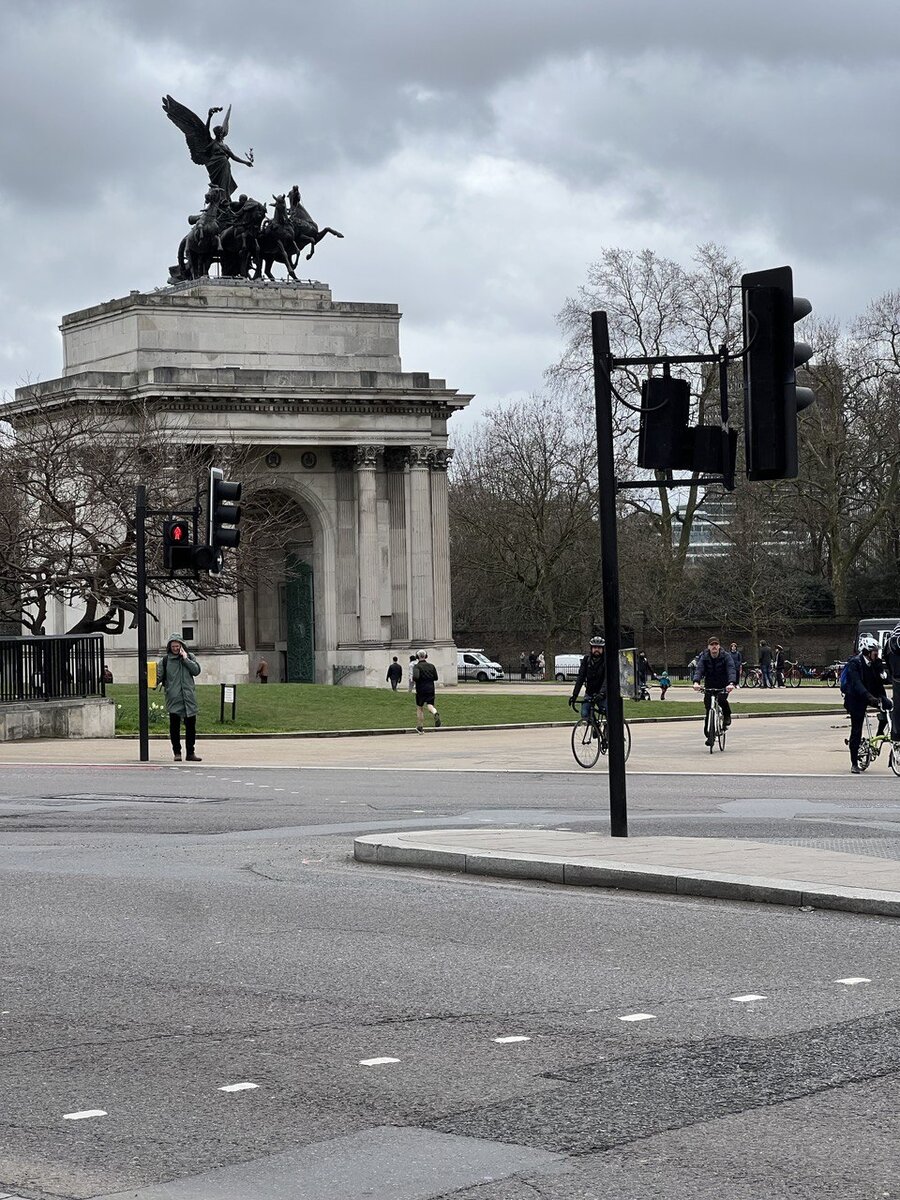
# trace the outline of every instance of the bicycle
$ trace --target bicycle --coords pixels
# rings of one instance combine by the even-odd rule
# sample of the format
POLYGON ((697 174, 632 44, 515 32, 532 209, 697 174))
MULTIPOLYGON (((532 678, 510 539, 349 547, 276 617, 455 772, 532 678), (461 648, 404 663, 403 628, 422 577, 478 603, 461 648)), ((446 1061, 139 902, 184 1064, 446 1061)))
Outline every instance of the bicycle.
POLYGON ((857 766, 864 772, 879 756, 886 742, 890 747, 888 762, 889 766, 894 774, 900 776, 900 742, 894 742, 888 733, 878 734, 872 734, 870 716, 868 710, 865 717, 866 729, 866 735, 862 740, 856 758, 857 766))
POLYGON ((806 674, 805 670, 798 661, 785 660, 784 686, 791 687, 799 687, 806 674))
MULTIPOLYGON (((579 717, 572 729, 571 741, 573 754, 577 763, 584 768, 589 768, 595 765, 601 754, 606 755, 609 748, 608 726, 606 713, 592 698, 588 717, 579 717)), ((624 739, 625 761, 627 762, 631 747, 631 733, 628 723, 624 722, 624 739)), ((580 702, 569 700, 570 705, 574 710, 580 702)))
POLYGON ((711 755, 717 742, 720 751, 724 751, 727 731, 724 714, 719 697, 726 694, 726 689, 704 689, 705 693, 713 697, 704 723, 704 734, 708 744, 711 755), (709 742, 710 735, 714 740, 709 742))
POLYGON ((749 667, 744 665, 741 686, 749 688, 761 687, 763 683, 762 671, 760 667, 749 667))

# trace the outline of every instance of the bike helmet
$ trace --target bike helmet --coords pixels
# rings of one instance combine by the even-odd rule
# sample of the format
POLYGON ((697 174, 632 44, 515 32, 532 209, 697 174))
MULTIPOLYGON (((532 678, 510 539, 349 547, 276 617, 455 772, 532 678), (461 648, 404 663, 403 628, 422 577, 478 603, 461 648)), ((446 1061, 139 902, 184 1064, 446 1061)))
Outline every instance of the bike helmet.
POLYGON ((874 650, 880 650, 880 644, 872 635, 862 635, 859 640, 859 653, 869 653, 874 650))
POLYGON ((605 647, 605 638, 601 636, 595 636, 590 639, 589 644, 590 647, 605 647))

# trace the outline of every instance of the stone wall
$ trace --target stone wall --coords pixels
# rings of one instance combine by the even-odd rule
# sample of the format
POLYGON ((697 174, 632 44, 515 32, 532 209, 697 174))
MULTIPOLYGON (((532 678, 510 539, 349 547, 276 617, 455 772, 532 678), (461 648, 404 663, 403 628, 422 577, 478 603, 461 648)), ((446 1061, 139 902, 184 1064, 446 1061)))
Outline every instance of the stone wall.
POLYGON ((110 738, 115 736, 115 706, 112 701, 98 697, 74 700, 53 700, 41 702, 4 704, 0 706, 0 743, 47 738, 110 738))

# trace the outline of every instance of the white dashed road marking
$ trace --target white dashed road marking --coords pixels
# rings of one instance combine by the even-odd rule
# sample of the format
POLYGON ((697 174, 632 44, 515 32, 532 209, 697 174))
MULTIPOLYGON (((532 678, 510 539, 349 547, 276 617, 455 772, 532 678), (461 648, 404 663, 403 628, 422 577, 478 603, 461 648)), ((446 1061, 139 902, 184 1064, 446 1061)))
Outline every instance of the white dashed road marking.
POLYGON ((528 1042, 532 1039, 529 1036, 516 1035, 512 1036, 497 1037, 492 1040, 496 1043, 502 1044, 528 1042))
POLYGON ((64 1120, 78 1120, 102 1117, 108 1115, 105 1110, 95 1109, 84 1110, 62 1115, 64 1120))
POLYGON ((871 982, 871 979, 864 977, 846 977, 835 980, 836 983, 852 986, 858 984, 871 982))
POLYGON ((643 1013, 636 1013, 622 1016, 621 1015, 618 1019, 625 1022, 636 1022, 655 1019, 657 1018, 653 1014, 643 1013))
POLYGON ((246 1090, 252 1090, 257 1089, 259 1085, 248 1081, 245 1081, 237 1083, 223 1086, 217 1089, 224 1092, 238 1092, 246 1090))
POLYGON ((387 1064, 397 1063, 401 1060, 397 1058, 389 1057, 378 1057, 359 1061, 359 1065, 368 1066, 373 1066, 387 1064))
POLYGON ((758 994, 747 994, 745 995, 734 996, 730 998, 734 1002, 745 1003, 768 998, 764 995, 758 994))

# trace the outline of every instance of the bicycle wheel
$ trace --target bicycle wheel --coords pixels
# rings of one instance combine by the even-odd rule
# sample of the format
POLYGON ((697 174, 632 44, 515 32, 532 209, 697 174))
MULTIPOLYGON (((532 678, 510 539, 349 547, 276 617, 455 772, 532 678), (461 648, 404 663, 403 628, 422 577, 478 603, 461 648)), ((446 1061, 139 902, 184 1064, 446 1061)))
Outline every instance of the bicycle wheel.
POLYGON ((792 668, 786 679, 787 685, 791 687, 799 687, 802 681, 802 677, 799 668, 792 668))
POLYGON ((627 762, 629 757, 632 743, 630 727, 627 722, 623 722, 624 728, 624 752, 625 762, 627 762))
POLYGON ((592 721, 582 718, 574 725, 571 738, 573 755, 580 766, 587 768, 593 767, 598 760, 600 753, 600 739, 597 734, 597 730, 592 721))
POLYGON ((745 674, 744 686, 751 688, 757 687, 759 683, 759 675, 754 671, 750 671, 745 674))
POLYGON ((873 759, 872 749, 868 740, 865 739, 861 741, 856 758, 857 765, 861 771, 865 771, 869 766, 873 759))
POLYGON ((825 678, 826 685, 831 688, 837 687, 838 679, 837 674, 834 672, 830 672, 825 678))
POLYGON ((889 754, 889 765, 894 774, 900 776, 900 741, 895 741, 892 744, 889 754))
POLYGON ((720 751, 724 751, 727 732, 724 719, 724 714, 720 706, 716 705, 716 738, 718 745, 720 751))

